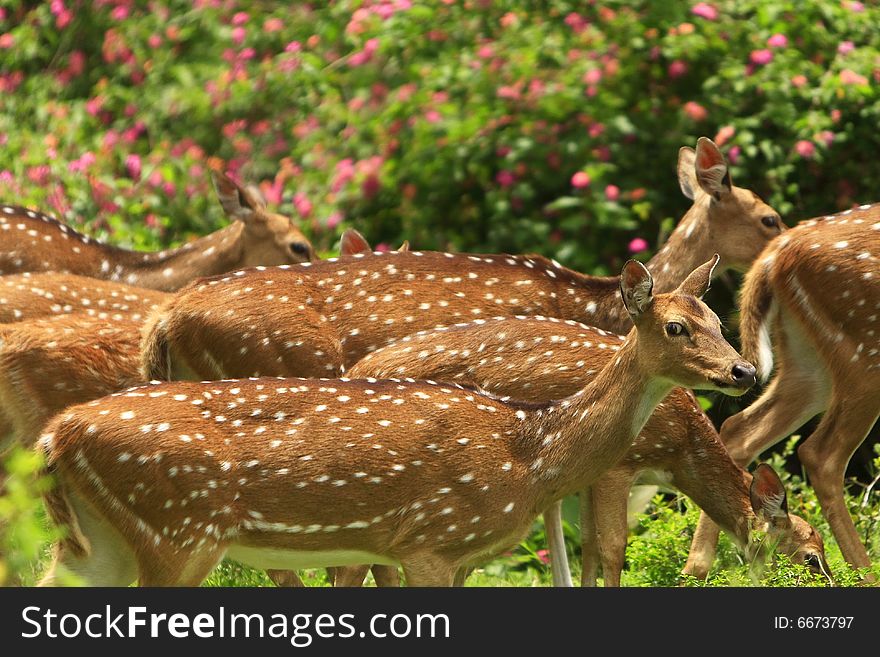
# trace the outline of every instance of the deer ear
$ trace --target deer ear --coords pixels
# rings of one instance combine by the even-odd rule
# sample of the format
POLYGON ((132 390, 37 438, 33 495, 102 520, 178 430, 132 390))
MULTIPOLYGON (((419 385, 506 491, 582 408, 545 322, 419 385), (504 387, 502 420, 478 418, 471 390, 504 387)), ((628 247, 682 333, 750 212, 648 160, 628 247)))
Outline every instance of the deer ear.
POLYGON ((404 240, 401 245, 397 250, 397 251, 402 253, 405 252, 409 252, 410 250, 410 244, 408 240, 404 240))
POLYGON ((344 231, 340 241, 340 251, 341 255, 345 256, 371 252, 372 248, 363 235, 353 228, 349 228, 344 231))
POLYGON ((634 319, 643 313, 651 304, 653 300, 652 294, 653 282, 651 274, 643 264, 635 260, 630 260, 624 265, 620 279, 620 290, 624 305, 629 313, 634 319))
POLYGON ((715 254, 709 261, 693 270, 679 286, 676 291, 681 294, 686 294, 701 298, 709 289, 714 271, 720 259, 719 255, 715 254))
POLYGON ((211 173, 216 193, 225 213, 231 218, 245 222, 252 221, 264 211, 266 206, 261 194, 254 188, 245 188, 234 181, 230 177, 219 171, 214 170, 211 173))
POLYGON ((701 136, 698 141, 695 156, 695 170, 697 182, 704 191, 719 201, 721 194, 730 192, 732 184, 726 160, 716 145, 709 139, 701 136))
POLYGON ((695 191, 697 188, 697 183, 695 167, 695 162, 696 154, 694 150, 688 147, 682 147, 679 151, 677 170, 678 180, 682 193, 688 198, 692 200, 695 198, 695 191))
POLYGON ((791 521, 788 512, 786 491, 781 480, 773 468, 763 463, 758 465, 753 474, 753 478, 750 488, 750 497, 753 510, 758 518, 776 527, 786 527, 791 521))

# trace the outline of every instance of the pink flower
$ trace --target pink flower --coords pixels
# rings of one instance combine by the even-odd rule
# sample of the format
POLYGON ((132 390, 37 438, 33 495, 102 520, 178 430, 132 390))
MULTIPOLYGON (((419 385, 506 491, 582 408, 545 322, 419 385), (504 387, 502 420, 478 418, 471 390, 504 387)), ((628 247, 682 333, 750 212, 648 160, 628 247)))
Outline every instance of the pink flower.
POLYGON ((837 49, 840 54, 844 55, 850 52, 855 49, 855 44, 851 41, 847 40, 840 43, 837 49))
POLYGON ((238 27, 232 28, 232 40, 236 45, 240 45, 245 39, 246 35, 246 31, 244 27, 238 27))
POLYGON ((285 52, 291 53, 298 52, 302 50, 302 44, 298 41, 292 41, 285 46, 285 52))
POLYGON ((549 557, 549 550, 545 549, 540 549, 535 552, 541 562, 545 564, 548 564, 550 560, 549 557))
POLYGON ((131 154, 126 157, 125 163, 126 169, 130 177, 136 181, 140 179, 142 171, 142 163, 140 157, 136 154, 131 154))
POLYGON ((759 50, 755 50, 750 53, 750 61, 756 65, 767 65, 773 58, 773 52, 767 49, 761 49, 759 50))
POLYGON ((87 113, 93 116, 97 116, 102 108, 105 99, 101 96, 96 96, 86 101, 85 106, 87 113))
POLYGON ((123 5, 117 5, 111 12, 111 16, 114 20, 121 21, 126 19, 129 15, 129 8, 123 5))
POLYGON ((735 133, 735 127, 728 125, 720 128, 714 139, 714 141, 718 146, 722 146, 733 137, 735 133))
POLYGON ((68 164, 68 170, 72 172, 85 172, 96 160, 95 155, 91 152, 87 151, 78 159, 73 161, 68 164))
POLYGON ((682 107, 685 114, 695 121, 702 121, 706 119, 708 115, 708 111, 701 105, 693 101, 689 101, 682 107))
POLYGON ((688 71, 688 66, 684 61, 680 60, 674 60, 669 66, 667 72, 670 78, 675 79, 684 76, 688 71))
POLYGON ((582 171, 579 171, 572 175, 571 182, 572 186, 578 189, 582 189, 587 187, 591 184, 591 179, 587 173, 582 171))
POLYGON ((704 2, 698 2, 692 9, 692 14, 705 19, 713 21, 718 18, 718 11, 714 6, 704 2))
POLYGON ((769 38, 767 42, 768 46, 775 48, 785 48, 788 44, 788 40, 785 35, 780 33, 776 33, 769 38))
POLYGON ((803 86, 807 84, 808 80, 804 75, 799 74, 792 77, 791 80, 792 85, 798 88, 803 86))
POLYGON ((642 252, 648 249, 649 245, 647 241, 641 237, 637 237, 630 241, 628 245, 628 249, 630 253, 634 254, 642 252))
POLYGON ((40 185, 44 185, 47 183, 50 173, 50 168, 46 165, 40 165, 28 168, 27 173, 28 178, 34 183, 40 185))
POLYGON ((845 69, 839 73, 839 77, 842 84, 863 86, 868 84, 867 78, 849 69, 845 69))
POLYGON ((442 120, 441 114, 435 110, 432 109, 425 112, 424 116, 426 121, 430 123, 436 123, 442 120))
POLYGON ((612 184, 608 184, 605 189, 605 194, 606 198, 610 201, 618 201, 620 194, 620 190, 618 186, 612 184))
POLYGON ((298 193, 294 195, 293 204, 295 208, 302 218, 308 218, 312 212, 313 206, 310 200, 302 193, 298 193))
POLYGON ((263 26, 264 30, 269 33, 281 31, 284 27, 284 23, 281 19, 274 17, 265 20, 263 26))
POLYGON ((822 130, 816 137, 817 140, 821 141, 828 147, 832 145, 834 141, 835 137, 834 132, 827 130, 822 130))
POLYGON ((512 12, 508 12, 501 17, 500 22, 501 26, 506 28, 516 24, 518 20, 517 15, 512 12))
POLYGON ((565 18, 564 21, 575 33, 579 33, 584 30, 588 23, 581 15, 571 11, 565 18))
POLYGON ((245 12, 238 12, 233 15, 232 22, 233 26, 238 26, 243 25, 249 21, 249 15, 245 12))
POLYGON ((332 229, 341 223, 343 217, 341 213, 336 210, 327 217, 326 224, 328 228, 332 229))
POLYGON ((599 69, 591 69, 585 73, 583 77, 583 81, 587 84, 592 85, 596 84, 601 81, 602 77, 602 71, 599 69))
POLYGON ((376 244, 373 251, 386 253, 391 251, 391 247, 386 243, 382 242, 383 243, 376 244))
POLYGON ((851 11, 858 13, 862 12, 865 8, 863 3, 855 0, 850 1, 846 2, 845 1, 844 6, 851 11))
POLYGON ((151 34, 148 38, 148 44, 151 48, 155 49, 160 47, 163 41, 161 35, 157 34, 151 34))
POLYGON ((15 42, 15 36, 8 32, 0 35, 0 49, 7 49, 12 48, 15 42))
POLYGON ((483 45, 478 49, 477 54, 481 59, 487 59, 491 58, 494 54, 493 48, 489 45, 483 45))
POLYGON ((805 140, 799 140, 795 145, 795 149, 798 154, 802 157, 806 159, 812 158, 815 153, 815 146, 812 142, 805 140))
POLYGON ((506 170, 502 170, 496 174, 495 179, 498 184, 502 187, 508 187, 513 185, 516 181, 516 177, 513 172, 506 170))

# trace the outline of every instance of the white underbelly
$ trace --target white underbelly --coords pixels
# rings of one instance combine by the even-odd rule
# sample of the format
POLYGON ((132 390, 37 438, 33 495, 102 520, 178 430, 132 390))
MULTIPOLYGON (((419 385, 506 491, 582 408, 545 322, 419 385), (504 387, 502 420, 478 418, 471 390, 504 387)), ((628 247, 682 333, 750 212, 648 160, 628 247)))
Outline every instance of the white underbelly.
POLYGON ((260 569, 271 569, 294 570, 306 568, 313 568, 367 564, 398 565, 395 561, 389 558, 361 551, 335 550, 325 551, 307 551, 239 546, 231 546, 227 551, 226 556, 249 566, 260 569))

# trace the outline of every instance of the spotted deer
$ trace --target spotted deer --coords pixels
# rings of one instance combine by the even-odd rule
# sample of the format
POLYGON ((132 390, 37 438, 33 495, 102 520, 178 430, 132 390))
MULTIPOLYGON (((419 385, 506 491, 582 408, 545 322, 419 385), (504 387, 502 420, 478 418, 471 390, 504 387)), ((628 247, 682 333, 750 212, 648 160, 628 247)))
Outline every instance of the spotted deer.
POLYGON ((170 298, 169 294, 160 291, 82 276, 52 272, 13 274, 0 277, 0 323, 22 322, 32 319, 63 315, 81 315, 95 320, 143 322, 149 314, 170 298))
POLYGON ((707 287, 718 256, 693 271, 674 292, 654 295, 651 275, 643 265, 630 260, 621 275, 622 299, 635 324, 626 342, 593 381, 570 397, 547 403, 514 402, 462 387, 415 380, 268 378, 224 381, 155 383, 71 408, 50 422, 38 446, 58 484, 45 498, 52 520, 69 528, 42 583, 53 584, 61 567, 91 585, 197 585, 225 555, 259 568, 292 568, 372 563, 401 565, 410 586, 451 585, 459 569, 485 560, 522 538, 537 514, 555 500, 583 488, 620 459, 660 401, 678 384, 742 394, 751 383, 735 373, 753 368, 723 339, 717 317, 698 299, 707 287), (685 320, 692 330, 688 339, 669 327, 685 320))
MULTIPOLYGON (((195 283, 178 294, 149 320, 144 335, 144 374, 147 379, 212 379, 251 375, 320 376, 349 367, 370 352, 414 332, 456 322, 498 315, 545 315, 580 321, 618 331, 628 331, 631 324, 620 303, 617 278, 586 276, 541 256, 460 254, 412 251, 381 254, 343 265, 333 260, 300 265, 242 270, 195 283)), ((695 151, 685 147, 679 152, 679 186, 695 202, 661 250, 648 266, 657 279, 658 292, 674 289, 692 269, 719 250, 725 267, 745 268, 769 240, 783 229, 778 215, 750 191, 732 186, 723 156, 709 139, 701 138, 695 151)))
MULTIPOLYGON (((782 553, 820 573, 829 574, 821 537, 804 519, 786 512, 784 489, 772 469, 763 472, 761 481, 753 487, 752 476, 732 461, 712 424, 690 391, 676 387, 657 407, 620 462, 603 475, 589 488, 581 491, 582 585, 594 586, 600 559, 606 586, 619 586, 627 538, 627 499, 631 484, 645 474, 665 484, 672 484, 706 510, 748 555, 755 555, 756 545, 751 542, 753 528, 766 531, 782 553)), ((625 338, 575 322, 541 317, 497 317, 418 333, 368 355, 346 373, 351 378, 409 377, 473 385, 496 395, 545 403, 569 396, 587 384, 621 349, 625 338)), ((571 585, 558 505, 553 505, 544 515, 555 585, 571 585)), ((681 340, 692 333, 686 317, 676 322, 681 340)), ((349 582, 362 575, 355 568, 339 576, 349 582)), ((739 376, 749 378, 754 372, 742 371, 739 376)))
MULTIPOLYGON (((0 317, 14 324, 0 324, 0 455, 14 444, 32 445, 50 418, 69 406, 89 401, 143 382, 139 368, 139 340, 145 314, 163 300, 171 297, 168 293, 75 275, 48 272, 6 276, 0 279, 0 317)), ((348 229, 342 235, 339 254, 346 256, 371 251, 369 244, 356 230, 348 229)), ((303 585, 294 573, 269 572, 274 582, 283 585, 303 585)), ((396 584, 396 575, 379 572, 376 579, 386 585, 396 584)))
MULTIPOLYGON (((142 321, 162 303, 171 298, 169 293, 83 276, 54 272, 22 273, 0 276, 0 324, 64 314, 82 314, 92 318, 115 321, 122 320, 142 321)), ((349 228, 343 234, 340 241, 340 255, 345 256, 372 252, 370 245, 357 230, 349 228)), ((408 241, 400 249, 408 250, 408 241)), ((77 326, 69 326, 69 330, 77 330, 77 326)), ((89 323, 84 322, 81 333, 89 323)))
POLYGON ((55 271, 120 282, 163 291, 174 291, 200 276, 218 274, 242 267, 258 265, 275 265, 315 261, 316 256, 312 245, 289 218, 270 211, 254 189, 242 187, 221 172, 212 172, 215 188, 224 211, 236 221, 226 227, 175 249, 152 253, 131 251, 99 242, 74 230, 55 218, 40 212, 12 205, 0 205, 0 274, 47 271, 55 271))
MULTIPOLYGON (((753 404, 725 421, 719 434, 736 462, 747 465, 761 452, 792 433, 817 414, 825 412, 814 432, 798 446, 798 455, 845 559, 854 567, 868 567, 871 563, 854 525, 843 497, 844 473, 853 452, 861 444, 880 414, 880 279, 880 205, 874 204, 803 222, 769 244, 746 276, 740 301, 742 349, 757 364, 760 377, 766 381, 775 367, 776 373, 760 397, 753 404)), ((704 573, 713 556, 717 530, 705 516, 699 523, 686 572, 704 573)))

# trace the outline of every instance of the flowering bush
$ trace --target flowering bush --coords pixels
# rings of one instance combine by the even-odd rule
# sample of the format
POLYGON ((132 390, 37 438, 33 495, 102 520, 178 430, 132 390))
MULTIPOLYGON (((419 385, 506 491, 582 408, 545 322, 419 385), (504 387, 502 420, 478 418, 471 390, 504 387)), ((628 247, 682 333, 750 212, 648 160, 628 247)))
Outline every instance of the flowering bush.
POLYGON ((354 224, 376 242, 396 243, 407 237, 421 247, 544 252, 585 271, 614 271, 629 253, 650 250, 687 207, 674 179, 675 151, 705 133, 727 148, 735 180, 753 187, 792 220, 873 199, 878 176, 877 139, 880 7, 849 1, 746 0, 688 3, 623 2, 585 3, 554 0, 533 11, 518 2, 370 0, 307 4, 242 0, 112 0, 0 1, 0 148, 0 198, 47 208, 121 244, 149 247, 213 229, 221 220, 205 171, 216 165, 258 182, 267 199, 303 221, 322 247, 329 247, 346 224, 354 224))

